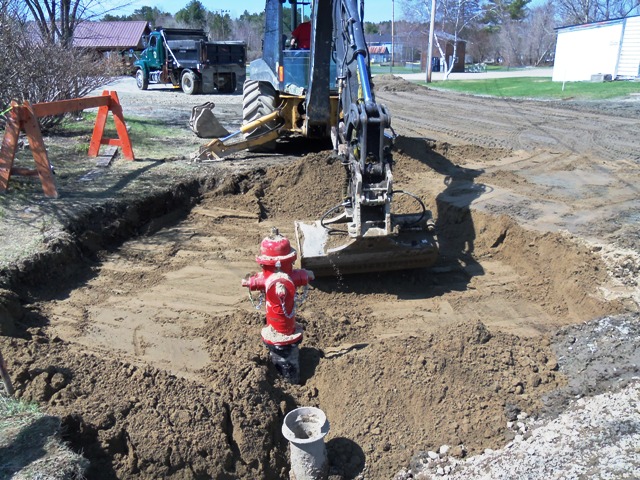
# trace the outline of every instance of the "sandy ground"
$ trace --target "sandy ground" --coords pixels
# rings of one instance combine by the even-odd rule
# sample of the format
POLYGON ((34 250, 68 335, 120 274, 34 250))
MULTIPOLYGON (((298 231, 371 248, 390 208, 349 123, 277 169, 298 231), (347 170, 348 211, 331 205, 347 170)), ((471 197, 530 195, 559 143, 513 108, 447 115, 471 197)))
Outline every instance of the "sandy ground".
MULTIPOLYGON (((242 154, 219 165, 211 188, 187 214, 156 219, 146 235, 132 238, 74 266, 74 280, 35 287, 23 318, 15 323, 22 334, 0 339, 21 398, 42 402, 48 413, 62 417, 70 442, 92 461, 88 478, 287 478, 287 447, 279 431, 284 414, 299 405, 322 407, 331 423, 328 445, 332 478, 391 478, 405 466, 405 479, 420 472, 419 452, 437 451, 446 444, 452 459, 500 448, 516 439, 513 425, 525 417, 559 418, 574 397, 615 393, 637 374, 636 343, 620 353, 624 329, 611 329, 612 341, 602 347, 602 357, 587 356, 582 364, 600 366, 616 352, 614 364, 598 374, 599 381, 579 376, 582 367, 569 368, 561 349, 570 339, 586 353, 605 315, 621 315, 637 326, 639 261, 637 124, 640 117, 639 102, 621 101, 621 106, 500 100, 455 95, 419 88, 397 79, 378 78, 378 100, 389 107, 397 136, 394 173, 398 187, 421 196, 434 215, 441 249, 440 259, 433 269, 328 279, 315 282, 298 316, 306 331, 301 353, 303 385, 286 385, 274 373, 259 338, 263 314, 253 309, 239 281, 257 268, 254 261, 261 240, 274 225, 293 240, 293 221, 315 219, 339 200, 341 168, 328 152, 297 153, 303 144, 281 145, 275 156, 242 154)), ((240 122, 240 96, 186 97, 179 92, 157 89, 138 93, 131 78, 116 84, 126 115, 170 115, 186 121, 192 105, 214 100, 220 120, 232 129, 240 122)), ((131 204, 128 216, 142 215, 145 206, 131 204)), ((630 418, 637 429, 638 410, 630 418)), ((100 228, 83 234, 101 235, 100 228)))

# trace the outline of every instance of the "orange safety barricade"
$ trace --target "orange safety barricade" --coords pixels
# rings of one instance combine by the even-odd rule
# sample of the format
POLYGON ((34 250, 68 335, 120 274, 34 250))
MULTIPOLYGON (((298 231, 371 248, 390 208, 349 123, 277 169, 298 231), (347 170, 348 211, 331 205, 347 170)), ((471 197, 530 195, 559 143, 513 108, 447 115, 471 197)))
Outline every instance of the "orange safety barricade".
POLYGON ((39 117, 57 115, 70 112, 99 107, 88 153, 89 157, 97 157, 101 145, 120 146, 125 159, 135 160, 120 103, 116 92, 105 90, 101 96, 89 97, 52 102, 32 104, 25 101, 21 106, 16 102, 11 103, 11 109, 7 116, 5 133, 0 150, 0 193, 6 192, 11 175, 39 175, 45 196, 53 198, 58 197, 52 172, 38 121, 39 117), (13 167, 20 130, 26 133, 36 166, 36 170, 13 167), (113 113, 114 122, 118 138, 110 139, 103 137, 105 127, 109 111, 113 113))

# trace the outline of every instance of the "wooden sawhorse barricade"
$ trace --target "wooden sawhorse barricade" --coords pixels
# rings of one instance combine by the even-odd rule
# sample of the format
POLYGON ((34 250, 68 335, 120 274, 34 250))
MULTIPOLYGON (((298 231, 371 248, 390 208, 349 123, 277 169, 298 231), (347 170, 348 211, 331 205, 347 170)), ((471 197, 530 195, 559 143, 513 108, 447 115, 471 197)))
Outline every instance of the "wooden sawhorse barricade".
POLYGON ((45 196, 56 199, 58 195, 55 185, 53 174, 40 129, 38 118, 46 116, 52 116, 70 112, 99 107, 88 153, 88 157, 97 157, 101 145, 121 146, 123 157, 134 161, 134 157, 121 106, 116 92, 105 90, 101 96, 89 97, 52 102, 31 104, 26 101, 21 105, 14 101, 11 105, 11 109, 7 116, 5 135, 0 150, 0 193, 6 192, 11 175, 18 175, 39 176, 45 196), (13 167, 20 131, 25 131, 35 161, 36 169, 13 167), (106 139, 103 135, 109 111, 113 113, 114 122, 118 138, 114 139, 106 139))

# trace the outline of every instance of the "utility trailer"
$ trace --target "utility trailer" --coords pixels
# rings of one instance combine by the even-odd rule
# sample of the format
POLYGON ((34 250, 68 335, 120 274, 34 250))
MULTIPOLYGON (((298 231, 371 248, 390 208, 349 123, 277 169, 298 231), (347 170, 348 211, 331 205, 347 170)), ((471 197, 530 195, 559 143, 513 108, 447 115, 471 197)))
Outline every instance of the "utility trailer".
POLYGON ((135 77, 138 88, 146 90, 149 84, 171 84, 176 87, 180 86, 186 94, 211 93, 234 93, 239 85, 241 91, 246 77, 246 44, 241 41, 225 41, 209 42, 206 33, 200 29, 182 29, 158 27, 149 35, 142 38, 146 47, 139 59, 134 62, 136 69, 135 77))

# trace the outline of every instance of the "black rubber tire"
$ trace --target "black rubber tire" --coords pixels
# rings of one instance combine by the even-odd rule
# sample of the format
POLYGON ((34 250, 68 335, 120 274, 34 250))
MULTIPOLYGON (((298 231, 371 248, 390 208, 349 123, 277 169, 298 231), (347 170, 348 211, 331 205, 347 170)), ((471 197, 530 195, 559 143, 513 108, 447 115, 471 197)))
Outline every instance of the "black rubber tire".
MULTIPOLYGON (((275 111, 277 106, 276 103, 277 93, 274 87, 268 82, 247 80, 244 84, 243 91, 243 124, 246 124, 271 113, 275 111)), ((277 125, 278 121, 275 120, 263 126, 257 128, 250 132, 245 134, 246 137, 251 138, 272 129, 277 125)))
POLYGON ((199 77, 193 71, 189 70, 184 70, 181 76, 181 87, 184 93, 188 95, 192 95, 200 93, 201 83, 199 77))
POLYGON ((148 79, 148 75, 146 75, 143 69, 139 68, 136 72, 135 76, 136 80, 137 87, 142 90, 147 90, 148 88, 149 83, 148 79))

